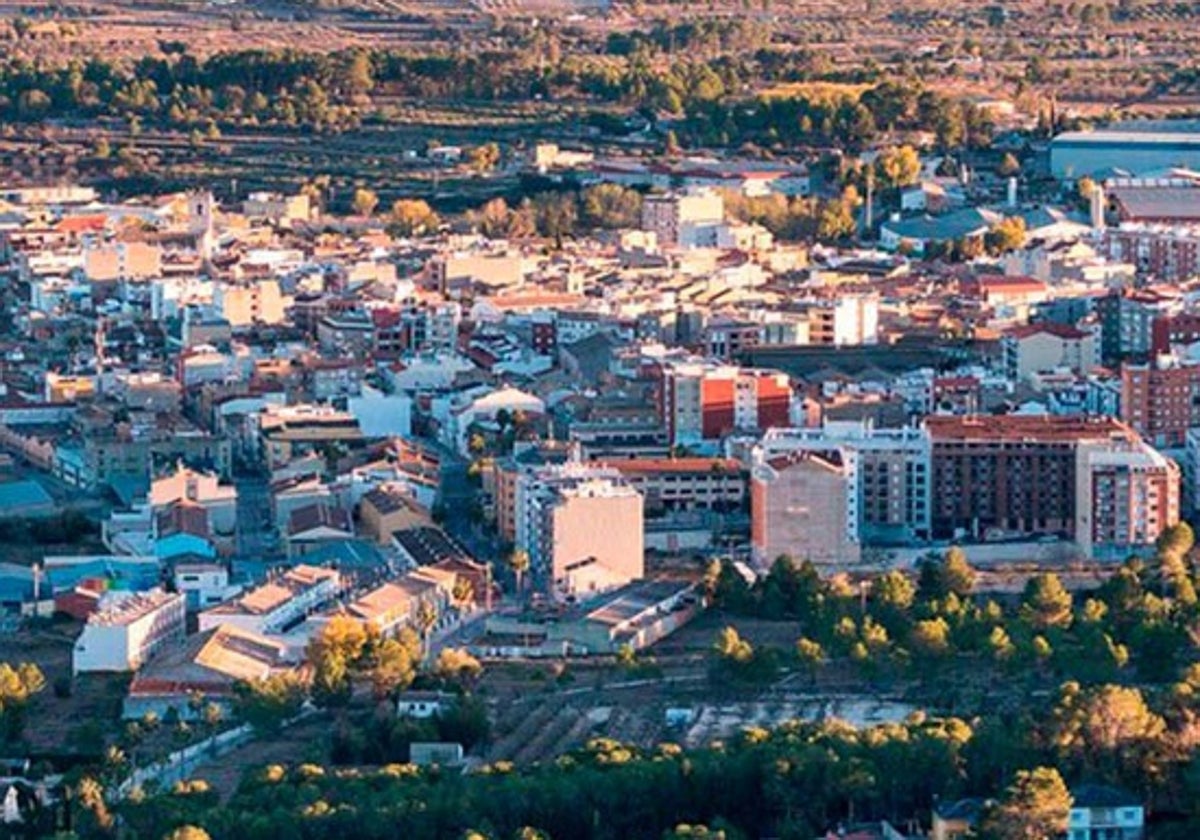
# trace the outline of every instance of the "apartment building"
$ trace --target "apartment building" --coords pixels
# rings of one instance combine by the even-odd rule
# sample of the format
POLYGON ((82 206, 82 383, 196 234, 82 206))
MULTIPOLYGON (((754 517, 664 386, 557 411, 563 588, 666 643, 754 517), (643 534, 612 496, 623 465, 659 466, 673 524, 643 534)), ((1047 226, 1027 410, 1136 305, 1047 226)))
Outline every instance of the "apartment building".
POLYGON ((661 388, 660 415, 671 445, 687 445, 720 438, 736 431, 756 431, 789 424, 793 395, 788 375, 779 372, 716 364, 701 360, 666 360, 659 368, 661 388))
POLYGON ((152 509, 157 511, 179 502, 184 502, 201 507, 206 511, 212 530, 219 534, 233 534, 236 528, 238 492, 236 486, 223 484, 216 474, 198 471, 179 464, 173 472, 156 479, 151 484, 148 499, 152 509))
POLYGON ((114 593, 106 597, 100 609, 90 615, 72 650, 72 673, 135 671, 166 644, 185 635, 186 606, 183 594, 154 589, 139 593, 114 593))
POLYGON ((693 457, 689 458, 667 458, 614 460, 610 463, 620 474, 625 481, 642 495, 647 513, 663 513, 702 510, 722 512, 741 510, 747 499, 747 472, 740 462, 734 459, 693 457))
POLYGON ((1185 446, 1188 430, 1200 425, 1200 365, 1174 356, 1159 356, 1153 362, 1141 364, 1122 364, 1120 371, 1120 418, 1157 446, 1168 447, 1185 446))
POLYGON ((985 539, 1009 536, 1046 536, 1069 537, 1075 534, 1077 503, 1076 461, 1078 448, 1083 443, 1138 442, 1136 431, 1110 417, 1006 415, 932 416, 924 421, 932 443, 931 480, 931 534, 938 539, 961 538, 985 539))
POLYGON ((682 193, 673 193, 662 195, 647 195, 643 203, 642 216, 642 229, 655 234, 659 244, 663 246, 695 247, 716 245, 717 228, 724 222, 723 198, 717 193, 706 188, 698 188, 682 193))
POLYGON ((1115 291, 1098 299, 1095 308, 1101 327, 1101 356, 1105 363, 1113 363, 1128 359, 1143 360, 1148 356, 1153 345, 1154 333, 1154 323, 1157 319, 1175 314, 1180 309, 1180 300, 1177 294, 1163 290, 1145 289, 1115 291))
POLYGON ((765 433, 757 448, 763 459, 799 451, 848 453, 840 460, 846 464, 855 486, 858 514, 858 540, 864 544, 905 544, 928 539, 931 529, 930 469, 931 445, 927 430, 918 427, 877 428, 869 421, 828 421, 822 427, 772 429, 765 433))
POLYGON ((251 632, 261 634, 281 633, 301 621, 305 616, 332 601, 341 591, 341 579, 337 570, 304 565, 299 565, 247 592, 238 598, 199 613, 199 628, 201 632, 224 625, 232 625, 251 632))
POLYGON ((1002 362, 1006 376, 1013 380, 1028 380, 1033 374, 1065 368, 1081 373, 1086 373, 1100 364, 1100 339, 1094 332, 1056 323, 1042 323, 1015 327, 1005 332, 1001 339, 1002 362))
POLYGON ((1162 532, 1178 523, 1180 516, 1180 470, 1176 463, 1141 441, 1117 441, 1081 444, 1077 451, 1075 541, 1091 557, 1121 560, 1132 554, 1152 549, 1162 532))
POLYGON ((244 327, 256 324, 278 324, 284 322, 286 302, 281 292, 279 282, 272 278, 238 283, 217 283, 213 293, 213 307, 216 313, 227 321, 233 328, 244 327))
POLYGON ((857 454, 852 450, 835 448, 824 450, 799 450, 764 458, 752 468, 750 484, 751 504, 751 546, 753 559, 760 568, 768 567, 778 556, 787 555, 798 561, 809 561, 819 566, 834 569, 856 564, 860 558, 859 526, 860 516, 855 478, 857 454))
POLYGON ((644 576, 643 499, 614 469, 580 464, 564 464, 519 476, 516 488, 516 546, 529 552, 533 578, 543 590, 559 598, 611 589, 644 576))

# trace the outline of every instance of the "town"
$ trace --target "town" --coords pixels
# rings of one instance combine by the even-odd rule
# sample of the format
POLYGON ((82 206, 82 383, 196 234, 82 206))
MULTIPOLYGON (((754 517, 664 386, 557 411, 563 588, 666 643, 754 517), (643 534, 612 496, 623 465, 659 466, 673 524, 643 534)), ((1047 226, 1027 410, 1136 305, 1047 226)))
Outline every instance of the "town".
MULTIPOLYGON (((196 53, 188 32, 135 65, 96 54, 74 65, 49 59, 95 33, 84 10, 6 22, 19 54, 0 75, 0 727, 0 835, 18 837, 815 838, 819 840, 1168 840, 1200 836, 1200 573, 1193 529, 1200 515, 1200 128, 1191 119, 1100 117, 1026 92, 1053 73, 1032 58, 1011 101, 832 69, 774 76, 754 100, 738 99, 725 58, 754 49, 760 74, 780 40, 721 16, 712 56, 666 70, 636 34, 612 55, 628 56, 640 107, 564 117, 575 96, 607 97, 596 68, 564 70, 615 11, 586 8, 574 26, 536 36, 539 92, 480 93, 473 85, 521 86, 499 53, 400 54, 330 43, 324 53, 196 53), (431 134, 432 117, 399 102, 448 100, 471 110, 490 97, 519 105, 470 111, 483 122, 431 134)), ((388 12, 371 7, 349 22, 318 5, 289 23, 361 26, 388 12)), ((1112 10, 1139 34, 1148 10, 1112 10)), ((273 33, 270 11, 234 23, 273 33)), ((999 4, 988 26, 1013 25, 999 4)))

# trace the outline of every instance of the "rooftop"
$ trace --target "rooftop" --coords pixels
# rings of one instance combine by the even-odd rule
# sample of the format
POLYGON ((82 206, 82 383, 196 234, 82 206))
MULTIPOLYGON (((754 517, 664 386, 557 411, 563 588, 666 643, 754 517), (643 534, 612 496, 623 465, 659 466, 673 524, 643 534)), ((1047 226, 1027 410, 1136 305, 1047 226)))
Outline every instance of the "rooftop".
POLYGON ((88 624, 94 626, 117 626, 128 625, 157 611, 174 602, 182 602, 183 596, 177 593, 170 593, 160 589, 128 595, 112 599, 89 617, 88 624))
POLYGON ((974 415, 970 416, 930 416, 924 421, 935 443, 952 441, 1059 442, 1106 439, 1114 437, 1133 439, 1137 435, 1129 427, 1114 418, 1101 417, 1036 415, 974 415))

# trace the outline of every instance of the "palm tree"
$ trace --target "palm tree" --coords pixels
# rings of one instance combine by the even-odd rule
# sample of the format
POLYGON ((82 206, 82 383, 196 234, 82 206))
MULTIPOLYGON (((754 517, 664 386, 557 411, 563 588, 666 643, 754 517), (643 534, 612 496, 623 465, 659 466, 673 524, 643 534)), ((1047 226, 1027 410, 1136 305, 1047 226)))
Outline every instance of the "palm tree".
POLYGON ((523 578, 526 572, 528 572, 531 563, 529 554, 526 550, 517 548, 513 550, 509 558, 509 565, 515 575, 517 592, 521 594, 523 587, 523 578))

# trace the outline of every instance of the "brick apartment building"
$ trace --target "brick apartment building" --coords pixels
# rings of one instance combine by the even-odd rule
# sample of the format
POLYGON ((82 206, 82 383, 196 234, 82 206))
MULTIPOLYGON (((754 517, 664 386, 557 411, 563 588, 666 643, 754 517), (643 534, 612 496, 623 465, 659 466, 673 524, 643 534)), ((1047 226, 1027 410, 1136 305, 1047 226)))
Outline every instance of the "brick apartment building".
POLYGON ((1121 420, 1129 425, 1156 446, 1174 448, 1185 446, 1188 429, 1200 425, 1200 364, 1186 363, 1172 357, 1161 357, 1150 364, 1122 364, 1120 411, 1121 420))
POLYGON ((780 372, 698 362, 667 363, 660 368, 661 384, 660 413, 670 444, 677 445, 717 439, 736 431, 755 431, 789 424, 793 394, 788 376, 780 372))
POLYGON ((932 529, 935 538, 953 538, 964 534, 972 538, 998 537, 1004 535, 1073 537, 1076 524, 1076 454, 1080 443, 1116 441, 1136 443, 1138 435, 1122 422, 1108 417, 991 415, 962 417, 936 416, 925 420, 932 440, 931 477, 932 529))

